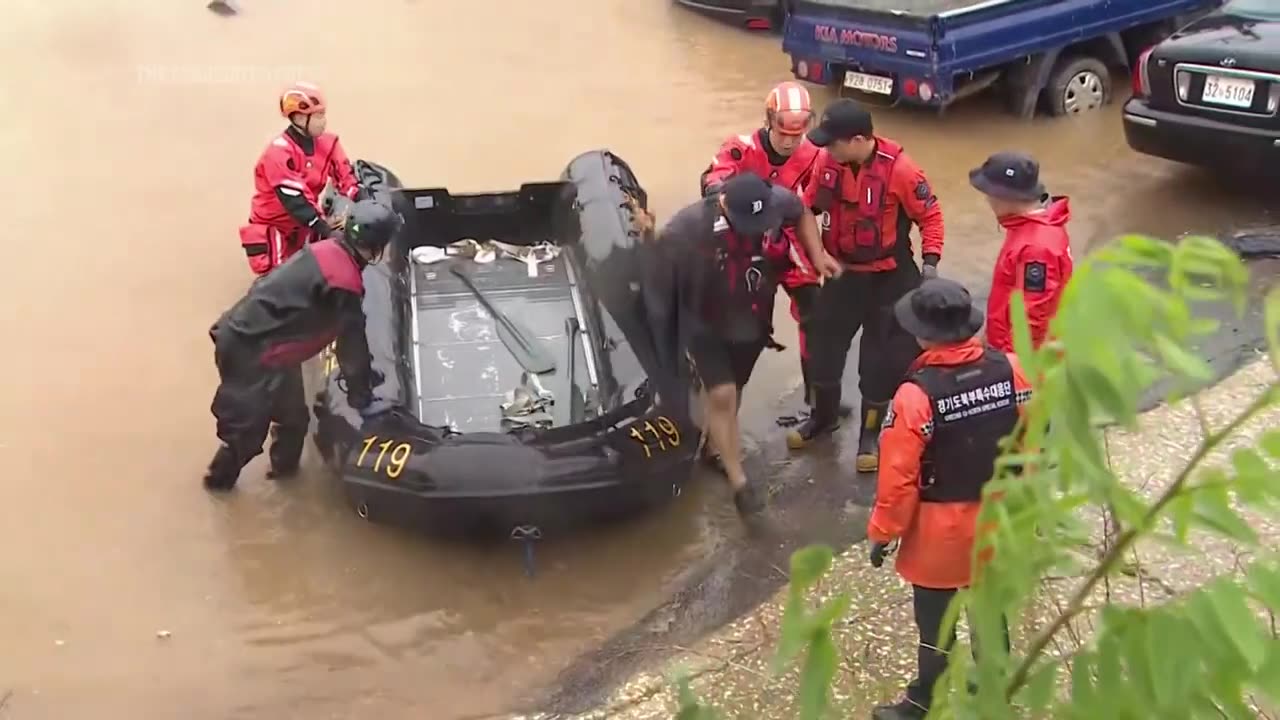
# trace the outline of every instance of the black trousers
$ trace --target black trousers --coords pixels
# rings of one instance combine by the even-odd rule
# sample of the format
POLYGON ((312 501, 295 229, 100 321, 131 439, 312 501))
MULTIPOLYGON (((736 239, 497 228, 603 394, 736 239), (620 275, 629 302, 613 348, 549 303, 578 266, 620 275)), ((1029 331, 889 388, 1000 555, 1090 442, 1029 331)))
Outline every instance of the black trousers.
POLYGON ((260 454, 272 423, 276 423, 274 438, 270 451, 271 466, 279 471, 296 467, 300 461, 310 420, 300 365, 278 368, 263 366, 259 361, 259 350, 232 333, 222 332, 215 337, 215 359, 220 379, 211 407, 216 423, 217 437, 235 453, 241 467, 260 454))
POLYGON ((811 348, 808 337, 813 325, 821 288, 817 285, 804 285, 786 290, 793 302, 792 314, 797 323, 800 359, 806 404, 811 404, 813 400, 811 396, 813 380, 810 365, 811 348))
POLYGON ((911 260, 899 260, 898 268, 890 271, 872 272, 846 272, 838 278, 829 281, 822 287, 809 336, 810 369, 815 387, 838 398, 849 350, 855 335, 862 330, 859 357, 859 388, 865 403, 888 403, 903 379, 911 363, 922 351, 914 337, 894 319, 893 305, 901 297, 920 285, 920 271, 911 260))
MULTIPOLYGON (((913 585, 913 608, 919 635, 919 641, 917 650, 918 664, 917 677, 907 686, 907 696, 910 701, 926 709, 930 707, 934 687, 947 667, 947 653, 957 640, 954 629, 945 637, 940 637, 941 624, 949 604, 957 593, 957 589, 934 589, 913 585)), ((1004 628, 1004 640, 1006 652, 1010 646, 1007 621, 1004 628)), ((972 648, 977 652, 976 642, 972 648)))

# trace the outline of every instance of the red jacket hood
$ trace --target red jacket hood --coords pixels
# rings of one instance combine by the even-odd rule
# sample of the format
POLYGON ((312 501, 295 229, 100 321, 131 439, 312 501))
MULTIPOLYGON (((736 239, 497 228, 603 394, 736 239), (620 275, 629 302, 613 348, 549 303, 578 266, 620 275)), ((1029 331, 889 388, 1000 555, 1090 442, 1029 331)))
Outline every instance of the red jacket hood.
POLYGON ((1070 219, 1069 199, 1064 196, 1052 198, 1043 211, 1026 214, 1004 216, 999 219, 1000 225, 1009 230, 1021 229, 1031 225, 1056 226, 1064 226, 1070 219))

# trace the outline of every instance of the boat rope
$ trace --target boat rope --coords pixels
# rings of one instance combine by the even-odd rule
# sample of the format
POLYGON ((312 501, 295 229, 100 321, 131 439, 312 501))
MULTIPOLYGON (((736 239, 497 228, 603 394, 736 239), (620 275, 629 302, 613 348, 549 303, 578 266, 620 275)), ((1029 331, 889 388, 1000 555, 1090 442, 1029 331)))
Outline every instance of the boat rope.
POLYGON ((522 542, 526 577, 532 578, 535 573, 534 543, 542 538, 542 531, 537 526, 527 525, 522 525, 512 528, 510 539, 522 542))

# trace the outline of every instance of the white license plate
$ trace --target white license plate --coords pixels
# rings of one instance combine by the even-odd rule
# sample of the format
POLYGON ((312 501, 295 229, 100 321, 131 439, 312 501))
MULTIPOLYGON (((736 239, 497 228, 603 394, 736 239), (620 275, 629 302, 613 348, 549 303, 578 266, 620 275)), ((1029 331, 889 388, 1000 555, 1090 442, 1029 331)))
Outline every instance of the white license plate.
POLYGON ((1253 104, 1255 88, 1255 82, 1251 80, 1240 79, 1215 75, 1206 75, 1202 97, 1203 102, 1242 108, 1250 108, 1253 104))
POLYGON ((866 92, 885 95, 891 95, 894 82, 892 78, 847 71, 845 78, 844 85, 849 88, 866 92))

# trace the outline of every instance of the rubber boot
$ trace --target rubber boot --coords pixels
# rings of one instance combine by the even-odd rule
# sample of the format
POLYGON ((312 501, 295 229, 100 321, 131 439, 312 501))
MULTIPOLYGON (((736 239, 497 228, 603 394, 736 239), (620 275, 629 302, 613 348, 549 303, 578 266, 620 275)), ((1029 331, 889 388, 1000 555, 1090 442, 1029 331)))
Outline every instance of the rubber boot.
POLYGON ((880 428, 888 403, 872 403, 864 401, 862 405, 862 424, 856 461, 856 468, 858 472, 874 472, 878 469, 879 439, 880 428))
POLYGON ((794 450, 803 449, 816 440, 831 433, 839 427, 839 386, 829 387, 815 384, 813 388, 814 400, 813 410, 807 419, 787 432, 787 446, 794 450))
POLYGON ((230 447, 224 444, 219 447, 210 463, 204 478, 204 486, 211 491, 229 491, 235 487, 242 465, 230 447))
POLYGON ((296 475, 299 469, 301 456, 305 442, 305 431, 301 434, 284 431, 277 425, 273 430, 274 438, 269 450, 270 468, 266 477, 273 479, 287 478, 296 475))

